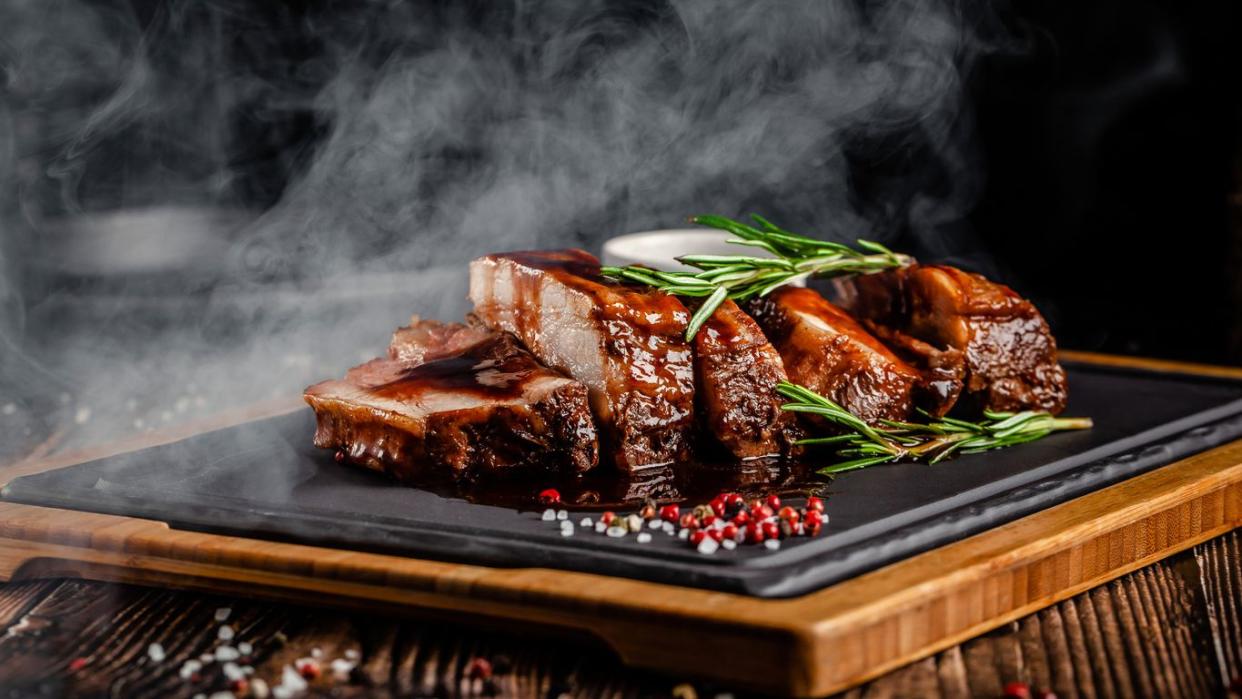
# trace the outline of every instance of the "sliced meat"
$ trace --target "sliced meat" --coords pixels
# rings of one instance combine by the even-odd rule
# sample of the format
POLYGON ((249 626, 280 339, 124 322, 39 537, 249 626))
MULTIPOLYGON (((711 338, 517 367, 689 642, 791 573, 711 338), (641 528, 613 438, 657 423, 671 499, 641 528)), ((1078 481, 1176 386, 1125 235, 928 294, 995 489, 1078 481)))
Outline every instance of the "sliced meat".
POLYGON ((947 414, 957 402, 963 388, 965 371, 964 355, 956 349, 942 349, 888 326, 880 325, 865 319, 862 324, 900 357, 918 370, 922 376, 915 388, 914 399, 917 407, 937 417, 947 414))
POLYGON ((457 356, 494 337, 497 333, 484 328, 457 323, 445 323, 433 320, 422 320, 417 316, 413 316, 410 325, 396 329, 391 339, 388 351, 389 358, 419 364, 447 357, 457 356))
POLYGON ((481 339, 451 355, 444 355, 446 336, 461 339, 462 325, 448 335, 440 332, 445 326, 415 324, 411 333, 398 333, 393 349, 398 356, 405 350, 437 357, 425 362, 378 358, 350 370, 343 380, 331 380, 309 387, 303 396, 317 414, 316 446, 338 450, 350 462, 413 482, 451 478, 457 480, 540 471, 584 472, 598 461, 598 447, 585 386, 541 365, 510 336, 483 332, 481 339))
POLYGON ((921 377, 915 369, 897 356, 844 311, 826 300, 817 292, 809 288, 782 287, 761 298, 751 301, 748 308, 782 358, 789 379, 829 398, 867 422, 874 424, 883 419, 904 420, 910 416, 915 388, 921 377))
POLYGON ((780 410, 782 399, 776 392, 776 385, 787 378, 781 357, 752 318, 745 313, 732 300, 726 300, 694 337, 694 367, 697 384, 697 400, 701 419, 707 432, 736 457, 745 458, 788 453, 799 435, 793 414, 780 410))
POLYGON ((678 460, 688 456, 694 417, 694 382, 691 349, 683 338, 690 314, 679 299, 661 292, 612 282, 600 276, 598 259, 580 250, 494 254, 472 261, 470 271, 470 294, 476 319, 490 327, 513 333, 542 362, 585 384, 590 391, 591 403, 607 451, 619 468, 629 472, 644 466, 678 460))
POLYGON ((1056 343, 1044 319, 1034 306, 1004 285, 989 281, 985 277, 945 265, 914 265, 905 268, 838 281, 842 303, 858 316, 874 324, 915 338, 939 349, 961 352, 964 369, 961 401, 965 409, 1011 411, 1030 409, 1060 413, 1067 399, 1066 374, 1057 361, 1056 343))

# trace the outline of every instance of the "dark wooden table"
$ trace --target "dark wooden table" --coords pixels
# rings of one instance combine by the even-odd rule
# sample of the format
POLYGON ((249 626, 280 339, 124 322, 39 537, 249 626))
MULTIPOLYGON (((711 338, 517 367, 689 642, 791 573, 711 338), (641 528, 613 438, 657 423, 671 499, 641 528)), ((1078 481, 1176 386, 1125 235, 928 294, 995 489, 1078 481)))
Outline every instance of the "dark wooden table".
MULTIPOLYGON (((53 580, 0 585, 0 696, 66 696, 189 697, 221 691, 228 685, 218 660, 183 679, 184 662, 225 645, 236 649, 243 640, 253 646, 248 660, 255 677, 274 684, 285 666, 313 656, 324 674, 310 683, 309 696, 715 697, 721 694, 745 695, 733 688, 708 686, 690 679, 629 671, 605 650, 586 639, 547 638, 521 629, 490 630, 449 623, 221 597, 178 591, 68 580, 53 580), (227 624, 237 635, 230 641, 220 641, 219 627, 227 624), (157 662, 150 653, 151 643, 159 643, 166 657, 157 662), (229 609, 225 622, 216 621, 218 610, 229 609), (479 658, 491 665, 491 678, 486 675, 479 658), (357 668, 347 670, 356 652, 357 668)), ((1236 531, 894 672, 844 695, 850 697, 1000 697, 1007 682, 1019 681, 1054 690, 1059 697, 1220 697, 1242 672, 1242 533, 1236 531)))

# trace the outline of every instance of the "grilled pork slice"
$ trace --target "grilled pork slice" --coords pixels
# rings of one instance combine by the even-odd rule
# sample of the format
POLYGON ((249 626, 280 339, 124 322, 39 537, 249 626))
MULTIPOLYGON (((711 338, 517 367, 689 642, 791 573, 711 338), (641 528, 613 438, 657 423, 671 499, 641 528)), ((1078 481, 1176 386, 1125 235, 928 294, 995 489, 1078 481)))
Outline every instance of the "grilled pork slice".
POLYGON ((780 409, 782 400, 776 392, 776 385, 787 378, 781 357, 752 318, 742 311, 734 301, 726 300, 694 337, 694 368, 697 382, 696 395, 701 419, 708 432, 736 457, 743 458, 788 453, 799 435, 793 415, 780 409))
POLYGON ((921 378, 918 372, 868 332, 853 318, 810 288, 782 287, 761 298, 751 301, 748 308, 782 358, 789 379, 829 398, 867 422, 874 424, 883 419, 905 420, 912 411, 913 393, 921 378))
POLYGON ((956 403, 963 389, 965 370, 964 355, 956 349, 942 349, 888 326, 880 325, 865 319, 862 325, 896 354, 919 371, 921 375, 920 381, 916 384, 913 396, 916 405, 921 409, 937 417, 947 414, 956 403))
POLYGON ((987 409, 1005 411, 1032 409, 1058 413, 1064 408, 1067 396, 1066 375, 1057 360, 1057 346, 1047 324, 1035 306, 1008 288, 978 275, 943 265, 917 265, 837 282, 844 306, 871 323, 917 339, 941 350, 960 352, 964 376, 960 402, 969 410, 987 409))
POLYGON ((457 323, 445 323, 433 320, 424 320, 414 315, 409 325, 397 329, 392 336, 387 355, 393 359, 419 364, 443 358, 457 356, 486 341, 495 337, 497 333, 480 327, 457 323))
POLYGON ((539 360, 586 385, 605 446, 618 467, 625 471, 687 457, 694 419, 694 382, 691 349, 683 338, 690 314, 677 298, 657 291, 614 283, 601 277, 597 258, 579 250, 494 254, 474 260, 470 268, 470 294, 476 318, 487 326, 513 333, 539 360))
POLYGON ((317 415, 316 446, 338 450, 346 460, 408 482, 450 477, 458 480, 539 470, 583 472, 597 464, 598 449, 585 386, 539 364, 511 336, 483 332, 478 340, 447 355, 443 332, 460 340, 466 328, 417 324, 399 333, 391 348, 398 357, 405 351, 439 356, 426 362, 378 358, 350 370, 343 380, 326 381, 306 389, 304 396, 317 415))

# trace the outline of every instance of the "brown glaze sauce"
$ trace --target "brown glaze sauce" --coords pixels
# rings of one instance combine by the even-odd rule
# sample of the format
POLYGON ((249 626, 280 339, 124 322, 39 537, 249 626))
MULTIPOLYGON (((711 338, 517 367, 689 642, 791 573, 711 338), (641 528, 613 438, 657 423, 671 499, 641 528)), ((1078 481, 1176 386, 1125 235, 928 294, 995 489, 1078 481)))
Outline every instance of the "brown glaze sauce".
POLYGON ((465 356, 438 360, 403 369, 400 378, 373 388, 372 392, 378 396, 395 400, 411 400, 429 391, 449 391, 473 395, 482 400, 512 400, 520 396, 526 379, 533 373, 528 362, 501 362, 465 356))
POLYGON ((629 511, 638 509, 648 500, 686 505, 706 504, 718 494, 736 491, 748 499, 776 494, 782 497, 829 496, 830 480, 814 472, 823 465, 776 457, 767 457, 739 461, 696 461, 649 467, 628 474, 604 466, 582 475, 560 474, 534 475, 519 479, 510 478, 457 483, 436 481, 412 484, 417 487, 448 497, 462 498, 472 503, 524 510, 544 509, 548 506, 539 502, 538 494, 546 488, 555 488, 563 498, 560 507, 577 511, 629 511))

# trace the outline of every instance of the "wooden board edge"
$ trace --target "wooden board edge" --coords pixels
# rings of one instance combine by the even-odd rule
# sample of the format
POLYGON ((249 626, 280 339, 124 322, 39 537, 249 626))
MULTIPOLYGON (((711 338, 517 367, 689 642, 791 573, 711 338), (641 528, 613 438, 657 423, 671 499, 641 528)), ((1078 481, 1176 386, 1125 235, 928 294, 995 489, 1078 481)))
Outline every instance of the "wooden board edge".
POLYGON ((363 601, 445 614, 463 613, 588 632, 604 640, 628 664, 650 669, 700 675, 766 691, 816 696, 843 689, 1116 577, 1242 524, 1242 441, 1201 454, 984 533, 799 598, 767 600, 577 573, 531 569, 503 570, 170 530, 159 522, 2 503, 0 511, 0 572, 17 576, 69 572, 127 582, 185 580, 198 589, 253 587, 256 591, 282 589, 331 603, 363 601), (721 665, 709 659, 735 654, 739 644, 749 650, 742 660, 721 665))
POLYGON ((816 655, 806 666, 820 670, 799 693, 816 697, 848 689, 936 653, 1212 539, 1242 526, 1242 480, 1157 512, 1125 526, 1114 528, 1033 560, 1001 570, 970 585, 945 590, 943 594, 928 598, 919 610, 900 609, 850 634, 836 634, 815 639, 816 655), (1190 531, 1143 549, 1141 555, 1126 556, 1125 549, 1146 536, 1158 520, 1180 520, 1192 523, 1190 531), (1081 563, 1084 550, 1122 550, 1121 561, 1074 574, 1075 558, 1081 563), (852 643, 863 661, 853 668, 825 661, 829 658, 841 658, 843 646, 852 643), (1204 509, 1233 512, 1205 527, 1193 523, 1195 514, 1204 509), (940 630, 916 642, 919 626, 940 630), (945 618, 956 608, 963 618, 955 625, 945 618), (986 605, 988 600, 1010 600, 1008 604, 986 605), (1027 596, 1021 595, 1018 588, 1026 588, 1027 596), (1008 586, 1010 595, 999 593, 1008 586))

